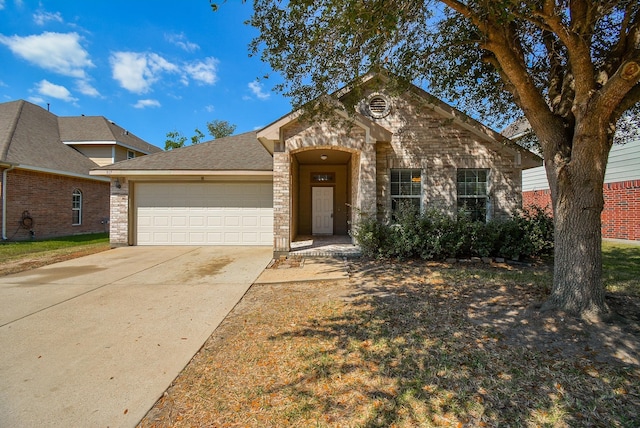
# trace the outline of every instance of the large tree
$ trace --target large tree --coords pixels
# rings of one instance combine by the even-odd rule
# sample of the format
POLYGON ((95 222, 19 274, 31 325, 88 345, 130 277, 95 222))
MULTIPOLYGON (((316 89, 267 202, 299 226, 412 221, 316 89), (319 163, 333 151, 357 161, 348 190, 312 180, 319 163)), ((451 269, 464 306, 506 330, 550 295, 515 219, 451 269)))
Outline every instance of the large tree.
POLYGON ((252 42, 252 50, 285 78, 280 90, 292 98, 294 106, 300 106, 347 83, 356 85, 359 77, 373 70, 386 69, 402 80, 426 85, 430 91, 485 121, 508 120, 524 113, 541 146, 551 192, 555 224, 555 255, 553 289, 543 309, 560 309, 587 317, 599 318, 608 313, 602 280, 601 241, 601 220, 604 174, 618 119, 630 109, 637 108, 640 97, 640 7, 638 1, 535 0, 531 1, 497 0, 255 0, 251 24, 259 30, 259 36, 252 42))

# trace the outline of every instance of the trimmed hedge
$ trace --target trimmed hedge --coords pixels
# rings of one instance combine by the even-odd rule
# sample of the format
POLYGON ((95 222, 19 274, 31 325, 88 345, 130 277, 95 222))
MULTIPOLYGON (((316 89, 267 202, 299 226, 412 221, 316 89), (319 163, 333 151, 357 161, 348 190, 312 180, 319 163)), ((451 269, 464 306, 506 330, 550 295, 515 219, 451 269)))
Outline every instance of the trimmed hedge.
POLYGON ((428 260, 443 260, 447 258, 478 257, 501 257, 513 260, 517 260, 553 254, 553 219, 543 209, 533 206, 508 220, 496 220, 485 223, 471 220, 470 215, 464 211, 460 211, 457 217, 453 218, 436 210, 431 210, 421 214, 413 207, 407 206, 401 208, 392 225, 369 218, 363 218, 353 232, 364 256, 375 258, 420 258, 428 260))

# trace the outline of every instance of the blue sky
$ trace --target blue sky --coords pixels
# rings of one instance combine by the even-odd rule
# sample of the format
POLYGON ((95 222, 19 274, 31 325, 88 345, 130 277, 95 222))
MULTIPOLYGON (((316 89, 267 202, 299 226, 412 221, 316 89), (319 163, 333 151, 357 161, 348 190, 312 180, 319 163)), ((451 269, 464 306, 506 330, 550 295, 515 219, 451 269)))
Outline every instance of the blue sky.
POLYGON ((60 116, 91 115, 104 116, 149 142, 163 148, 167 132, 177 130, 190 137, 196 127, 206 133, 206 122, 214 119, 225 120, 237 125, 236 134, 263 127, 291 110, 289 101, 271 89, 280 79, 258 58, 249 58, 248 44, 257 32, 244 23, 252 14, 251 1, 244 4, 239 0, 228 0, 216 13, 212 12, 208 0, 157 0, 151 1, 117 0, 102 1, 88 0, 0 0, 0 102, 25 99, 41 106, 60 116), (261 78, 270 73, 270 79, 261 78))

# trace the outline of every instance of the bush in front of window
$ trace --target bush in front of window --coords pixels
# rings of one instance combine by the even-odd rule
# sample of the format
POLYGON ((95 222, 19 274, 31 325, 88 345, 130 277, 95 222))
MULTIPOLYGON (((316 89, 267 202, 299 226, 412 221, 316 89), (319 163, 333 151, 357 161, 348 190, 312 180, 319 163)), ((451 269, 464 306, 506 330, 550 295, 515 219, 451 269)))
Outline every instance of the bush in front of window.
POLYGON ((436 210, 428 210, 422 214, 414 207, 408 204, 396 213, 393 224, 379 221, 373 218, 362 218, 352 232, 365 257, 378 258, 421 258, 427 260, 443 260, 447 258, 478 257, 500 257, 515 260, 551 255, 553 251, 553 221, 550 215, 542 209, 532 207, 514 216, 508 220, 494 220, 486 223, 474 220, 471 213, 461 210, 455 218, 436 210))

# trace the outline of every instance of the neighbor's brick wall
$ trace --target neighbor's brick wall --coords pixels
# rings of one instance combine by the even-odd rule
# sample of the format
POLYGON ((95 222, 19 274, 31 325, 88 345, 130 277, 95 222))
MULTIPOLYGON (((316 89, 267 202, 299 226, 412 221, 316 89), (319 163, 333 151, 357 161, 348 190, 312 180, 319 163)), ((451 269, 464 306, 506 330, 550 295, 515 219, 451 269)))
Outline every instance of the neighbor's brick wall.
MULTIPOLYGON (((640 240, 640 180, 631 180, 622 182, 608 183, 604 184, 604 209, 602 213, 602 238, 614 239, 640 240)), ((535 205, 542 208, 551 207, 551 197, 550 190, 544 190, 523 192, 523 206, 535 205)))
POLYGON ((109 183, 79 178, 16 169, 8 172, 7 177, 7 238, 11 240, 21 240, 32 239, 29 230, 19 227, 24 211, 28 211, 34 222, 33 231, 36 239, 91 233, 108 232, 107 221, 109 217, 109 183), (72 226, 72 194, 75 189, 81 189, 83 197, 82 225, 72 226))

